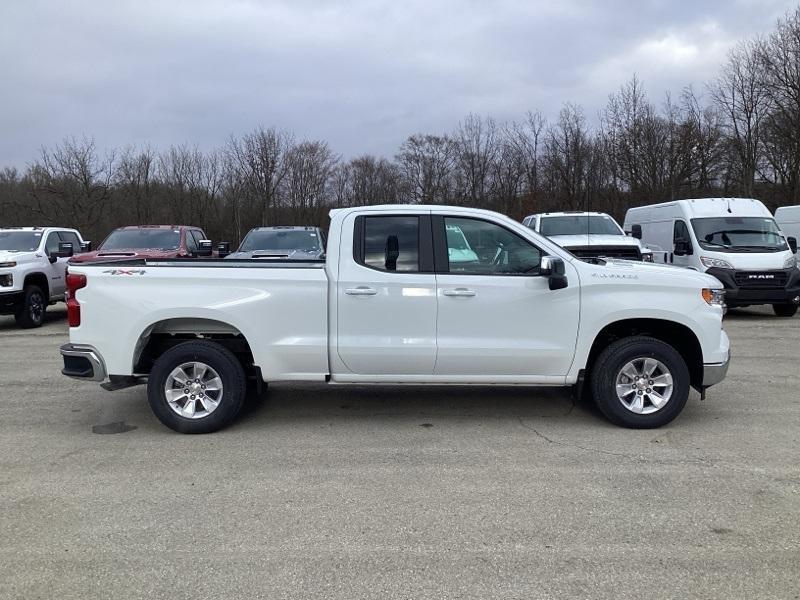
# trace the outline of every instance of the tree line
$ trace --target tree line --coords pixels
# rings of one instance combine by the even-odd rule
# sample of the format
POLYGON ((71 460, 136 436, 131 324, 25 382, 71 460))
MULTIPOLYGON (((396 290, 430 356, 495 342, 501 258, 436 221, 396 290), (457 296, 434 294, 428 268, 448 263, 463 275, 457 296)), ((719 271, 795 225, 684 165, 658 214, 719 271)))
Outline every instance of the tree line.
POLYGON ((325 224, 329 208, 382 203, 426 203, 464 205, 492 209, 519 219, 527 214, 551 210, 599 210, 621 218, 629 206, 687 197, 728 196, 758 197, 770 207, 800 203, 800 7, 779 21, 770 35, 744 40, 731 51, 716 77, 699 91, 689 87, 656 103, 649 98, 636 75, 612 94, 597 119, 588 119, 580 105, 567 103, 552 121, 534 110, 518 121, 500 123, 490 117, 469 114, 449 133, 410 135, 391 159, 367 154, 344 160, 324 140, 298 140, 290 131, 260 127, 207 153, 183 144, 159 151, 151 147, 129 147, 101 154, 91 138, 70 138, 41 152, 23 171, 12 168, 0 170, 0 226, 55 224, 80 228, 85 237, 99 241, 114 227, 129 224, 174 223, 199 225, 214 239, 238 242, 252 226, 278 224, 325 224))

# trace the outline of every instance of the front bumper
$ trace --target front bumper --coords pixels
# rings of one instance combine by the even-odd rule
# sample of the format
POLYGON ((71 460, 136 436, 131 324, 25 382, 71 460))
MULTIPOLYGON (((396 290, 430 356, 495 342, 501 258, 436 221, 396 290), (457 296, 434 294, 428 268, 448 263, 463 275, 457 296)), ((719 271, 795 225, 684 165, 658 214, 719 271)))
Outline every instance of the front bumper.
POLYGON ((738 271, 730 269, 710 268, 705 272, 715 277, 722 283, 726 291, 725 298, 726 305, 730 307, 743 306, 759 304, 789 304, 800 305, 800 272, 797 268, 763 271, 738 271), (779 278, 783 283, 776 286, 773 282, 779 278), (741 279, 747 282, 740 284, 741 279))
POLYGON ((24 303, 24 291, 15 291, 13 292, 0 292, 0 314, 4 315, 15 314, 24 303))
POLYGON ((60 351, 64 363, 64 367, 61 371, 63 375, 76 379, 87 381, 103 381, 108 377, 103 359, 94 347, 86 345, 65 344, 60 347, 60 351))
POLYGON ((730 351, 727 357, 722 363, 704 364, 703 373, 703 382, 702 387, 705 388, 709 387, 721 382, 726 377, 730 362, 730 351))

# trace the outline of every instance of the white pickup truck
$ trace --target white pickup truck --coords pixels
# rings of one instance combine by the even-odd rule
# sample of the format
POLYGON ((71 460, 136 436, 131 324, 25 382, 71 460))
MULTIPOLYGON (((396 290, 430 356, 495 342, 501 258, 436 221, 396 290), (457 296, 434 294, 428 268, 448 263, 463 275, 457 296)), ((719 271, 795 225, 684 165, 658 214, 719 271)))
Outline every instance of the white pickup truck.
POLYGON ((56 227, 21 227, 0 229, 0 315, 14 315, 18 324, 24 328, 38 327, 43 323, 46 307, 64 298, 66 263, 73 252, 79 252, 87 244, 76 230, 56 227))
POLYGON ((342 384, 486 384, 584 387, 611 422, 633 428, 658 427, 678 416, 692 387, 702 391, 723 379, 729 364, 729 341, 721 326, 725 299, 716 278, 688 270, 627 261, 586 263, 516 221, 492 212, 466 208, 409 205, 363 207, 332 210, 326 259, 306 262, 278 260, 148 260, 70 265, 67 285, 71 343, 61 346, 65 376, 103 382, 107 390, 147 382, 149 403, 156 416, 168 427, 184 433, 211 432, 231 423, 242 405, 248 376, 259 382, 314 381, 342 384))

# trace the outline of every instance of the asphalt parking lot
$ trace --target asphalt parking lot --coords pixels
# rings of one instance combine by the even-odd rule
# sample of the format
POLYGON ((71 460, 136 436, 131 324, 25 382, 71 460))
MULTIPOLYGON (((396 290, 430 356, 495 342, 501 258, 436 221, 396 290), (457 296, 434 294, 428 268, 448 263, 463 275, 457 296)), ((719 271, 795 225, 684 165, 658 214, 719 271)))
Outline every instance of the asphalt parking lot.
POLYGON ((151 415, 142 387, 112 393, 61 377, 58 346, 68 338, 63 309, 54 307, 45 326, 32 332, 17 329, 12 318, 0 316, 0 597, 5 598, 462 598, 800 598, 800 380, 798 358, 800 319, 777 319, 767 310, 749 309, 731 313, 725 321, 735 354, 729 376, 701 402, 695 392, 681 417, 662 430, 633 431, 616 428, 562 390, 499 389, 339 388, 316 386, 274 386, 231 428, 209 436, 183 436, 166 429, 151 415))

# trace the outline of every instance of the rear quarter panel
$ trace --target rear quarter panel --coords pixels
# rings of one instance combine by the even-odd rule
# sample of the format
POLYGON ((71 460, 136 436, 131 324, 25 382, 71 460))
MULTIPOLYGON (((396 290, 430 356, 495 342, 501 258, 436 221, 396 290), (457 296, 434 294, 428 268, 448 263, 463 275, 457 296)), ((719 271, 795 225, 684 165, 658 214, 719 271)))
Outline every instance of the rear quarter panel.
POLYGON ((153 325, 168 319, 210 319, 229 325, 243 334, 251 348, 256 366, 260 367, 266 381, 323 379, 328 371, 327 279, 323 268, 277 268, 161 266, 126 267, 73 265, 69 272, 87 274, 87 286, 77 291, 76 297, 81 307, 81 326, 70 329, 70 342, 93 345, 104 358, 109 375, 132 375, 136 343, 153 325))

